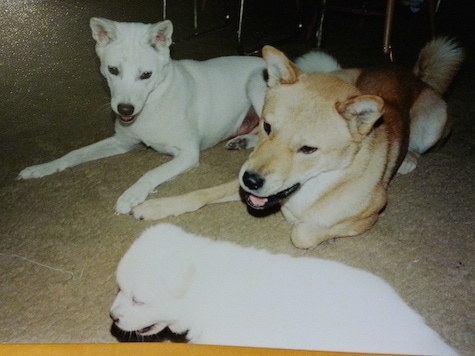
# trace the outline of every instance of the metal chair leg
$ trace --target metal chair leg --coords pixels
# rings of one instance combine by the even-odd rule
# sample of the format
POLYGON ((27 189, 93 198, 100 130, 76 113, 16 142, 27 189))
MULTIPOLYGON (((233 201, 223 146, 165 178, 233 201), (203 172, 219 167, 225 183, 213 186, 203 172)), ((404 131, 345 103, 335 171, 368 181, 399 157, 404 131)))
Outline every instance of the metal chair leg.
POLYGON ((237 39, 237 53, 241 55, 245 53, 244 52, 242 42, 242 26, 243 22, 244 4, 245 0, 240 0, 239 15, 238 20, 237 39))
POLYGON ((316 35, 316 46, 317 48, 321 48, 322 44, 323 30, 323 25, 325 16, 326 8, 326 4, 327 0, 321 0, 321 14, 319 24, 317 28, 316 35))
POLYGON ((384 31, 383 48, 383 53, 388 56, 391 62, 393 61, 393 56, 391 44, 391 34, 393 19, 395 3, 395 0, 387 0, 385 19, 384 31))

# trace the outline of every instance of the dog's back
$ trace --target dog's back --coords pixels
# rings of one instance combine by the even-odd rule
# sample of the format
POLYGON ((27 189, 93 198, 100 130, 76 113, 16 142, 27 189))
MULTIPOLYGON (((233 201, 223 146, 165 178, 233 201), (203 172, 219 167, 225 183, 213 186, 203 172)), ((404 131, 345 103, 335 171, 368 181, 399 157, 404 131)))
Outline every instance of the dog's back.
POLYGON ((176 271, 193 270, 193 276, 188 288, 178 300, 181 305, 178 320, 169 320, 172 331, 175 324, 188 330, 188 336, 193 343, 339 351, 421 354, 454 354, 453 350, 443 342, 437 334, 426 325, 421 317, 406 305, 388 284, 372 274, 335 262, 313 258, 295 258, 285 255, 274 255, 264 250, 241 247, 231 243, 214 241, 187 233, 173 225, 163 224, 149 229, 134 245, 140 248, 128 252, 128 266, 120 265, 131 271, 138 270, 134 264, 144 264, 158 267, 157 262, 160 258, 169 262, 150 272, 166 280, 173 276, 175 282, 181 284, 176 271))

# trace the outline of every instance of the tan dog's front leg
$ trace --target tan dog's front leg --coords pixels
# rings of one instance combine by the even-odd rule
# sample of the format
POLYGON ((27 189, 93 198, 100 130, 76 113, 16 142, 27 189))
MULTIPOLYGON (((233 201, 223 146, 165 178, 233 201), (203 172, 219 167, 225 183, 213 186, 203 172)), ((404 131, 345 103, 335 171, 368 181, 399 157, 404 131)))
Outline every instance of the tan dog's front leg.
POLYGON ((365 218, 351 219, 346 220, 330 227, 324 227, 304 222, 298 223, 293 226, 291 237, 292 242, 297 248, 306 249, 310 249, 315 247, 323 242, 333 238, 348 237, 359 235, 367 231, 375 224, 378 219, 379 214, 375 213, 365 218))
POLYGON ((291 234, 291 240, 295 247, 302 249, 311 249, 315 247, 325 241, 335 237, 331 232, 330 229, 326 229, 319 226, 307 223, 298 223, 293 226, 291 234))
POLYGON ((177 216, 189 212, 195 211, 208 204, 221 203, 232 201, 237 201, 240 199, 239 192, 239 183, 236 179, 232 181, 224 184, 187 193, 182 195, 148 200, 132 209, 132 214, 137 219, 156 220, 171 216, 177 216))

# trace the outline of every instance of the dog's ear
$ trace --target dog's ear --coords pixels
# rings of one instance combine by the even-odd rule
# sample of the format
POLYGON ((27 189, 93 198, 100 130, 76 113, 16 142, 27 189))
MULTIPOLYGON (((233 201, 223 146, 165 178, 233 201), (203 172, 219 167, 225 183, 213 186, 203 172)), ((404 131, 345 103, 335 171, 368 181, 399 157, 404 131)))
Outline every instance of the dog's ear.
POLYGON ((348 120, 350 130, 354 136, 362 138, 366 136, 371 130, 376 121, 384 114, 384 102, 381 97, 373 95, 361 95, 336 104, 336 108, 341 116, 348 120))
POLYGON ((285 56, 282 52, 271 46, 264 46, 262 53, 263 57, 267 64, 268 78, 267 84, 270 88, 280 84, 293 84, 298 80, 298 76, 301 74, 301 70, 285 56))
POLYGON ((90 19, 90 25, 92 32, 92 37, 96 40, 97 44, 102 47, 105 46, 116 38, 117 34, 116 33, 116 28, 114 22, 110 20, 103 18, 96 18, 94 17, 90 19))
POLYGON ((154 49, 158 49, 163 48, 167 48, 171 45, 172 41, 173 25, 170 20, 166 20, 153 25, 150 31, 150 43, 154 49))
POLYGON ((170 270, 174 273, 168 273, 161 276, 160 278, 169 294, 177 299, 181 299, 186 293, 195 276, 195 268, 193 265, 184 263, 176 264, 171 263, 174 266, 170 266, 170 270))

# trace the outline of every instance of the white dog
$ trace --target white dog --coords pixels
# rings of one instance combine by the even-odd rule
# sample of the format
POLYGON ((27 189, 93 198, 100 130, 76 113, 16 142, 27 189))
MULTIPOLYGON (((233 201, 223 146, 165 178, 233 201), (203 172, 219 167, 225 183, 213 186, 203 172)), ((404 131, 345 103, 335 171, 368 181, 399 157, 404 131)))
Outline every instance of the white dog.
MULTIPOLYGON (((160 152, 172 155, 174 159, 148 172, 120 196, 116 205, 116 213, 129 213, 132 208, 143 201, 157 186, 198 165, 200 150, 206 149, 225 139, 237 134, 245 134, 257 125, 257 118, 253 126, 243 122, 252 106, 257 114, 261 114, 266 86, 262 73, 266 65, 260 57, 223 57, 201 62, 189 60, 176 61, 171 59, 169 47, 173 30, 171 21, 164 21, 156 24, 122 23, 100 18, 92 18, 90 24, 96 44, 96 50, 101 62, 101 72, 107 80, 111 94, 111 107, 118 117, 114 136, 69 153, 56 160, 24 169, 18 176, 22 179, 42 177, 88 161, 125 153, 142 143, 160 152)), ((321 69, 329 71, 338 68, 338 64, 329 56, 321 54, 321 69)))
POLYGON ((422 318, 406 304, 386 282, 370 273, 335 262, 313 258, 295 258, 285 255, 274 255, 264 250, 244 248, 228 242, 219 242, 187 233, 174 225, 162 224, 148 229, 132 245, 118 265, 117 278, 120 289, 109 314, 120 329, 144 335, 153 335, 167 327, 176 334, 187 333, 187 339, 192 343, 281 348, 381 353, 452 355, 456 352, 441 340, 439 335, 427 326, 422 318))

